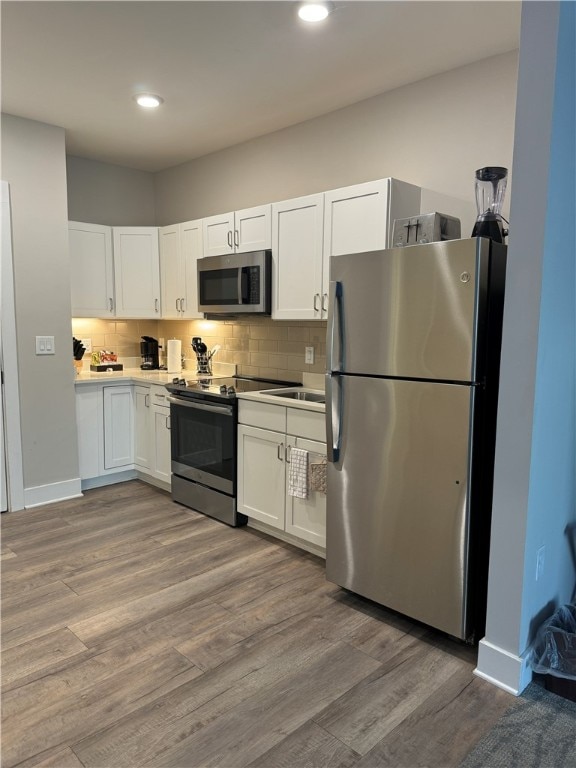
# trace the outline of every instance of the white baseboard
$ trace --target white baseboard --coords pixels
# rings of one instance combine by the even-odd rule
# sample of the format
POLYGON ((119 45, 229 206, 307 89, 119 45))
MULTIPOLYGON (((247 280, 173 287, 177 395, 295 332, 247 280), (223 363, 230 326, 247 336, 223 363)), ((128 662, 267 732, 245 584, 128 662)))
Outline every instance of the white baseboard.
POLYGON ((73 479, 24 489, 24 505, 26 509, 80 497, 82 496, 80 478, 73 479))
POLYGON ((88 490, 137 479, 139 474, 134 470, 123 470, 125 471, 116 472, 87 479, 82 479, 81 484, 82 490, 88 490))
POLYGON ((485 638, 479 642, 477 667, 474 671, 475 675, 516 696, 520 694, 532 679, 532 671, 528 665, 526 656, 517 656, 491 643, 485 638))

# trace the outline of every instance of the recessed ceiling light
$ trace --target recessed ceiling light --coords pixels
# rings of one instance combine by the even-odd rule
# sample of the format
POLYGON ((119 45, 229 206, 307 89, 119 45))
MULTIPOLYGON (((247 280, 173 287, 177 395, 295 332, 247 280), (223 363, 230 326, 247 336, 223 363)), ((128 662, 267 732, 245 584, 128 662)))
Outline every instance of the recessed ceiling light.
POLYGON ((325 20, 331 11, 330 5, 327 3, 305 2, 299 7, 298 16, 303 20, 309 22, 317 22, 325 20))
POLYGON ((134 96, 134 98, 138 104, 142 107, 150 109, 152 108, 156 108, 163 103, 163 99, 159 96, 152 94, 145 93, 141 93, 134 96))

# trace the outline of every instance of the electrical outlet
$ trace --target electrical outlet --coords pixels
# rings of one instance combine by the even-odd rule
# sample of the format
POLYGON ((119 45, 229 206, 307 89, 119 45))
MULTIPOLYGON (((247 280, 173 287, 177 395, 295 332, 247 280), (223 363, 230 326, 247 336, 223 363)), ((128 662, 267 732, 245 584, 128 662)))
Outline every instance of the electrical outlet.
POLYGON ((85 339, 80 339, 80 340, 82 344, 85 348, 85 353, 87 354, 91 354, 92 350, 92 340, 89 338, 83 338, 85 339))
POLYGON ((543 545, 537 550, 536 571, 536 582, 542 577, 544 572, 545 556, 545 546, 543 545))
POLYGON ((314 362, 314 347, 312 346, 308 346, 306 347, 305 348, 305 364, 313 364, 314 362))

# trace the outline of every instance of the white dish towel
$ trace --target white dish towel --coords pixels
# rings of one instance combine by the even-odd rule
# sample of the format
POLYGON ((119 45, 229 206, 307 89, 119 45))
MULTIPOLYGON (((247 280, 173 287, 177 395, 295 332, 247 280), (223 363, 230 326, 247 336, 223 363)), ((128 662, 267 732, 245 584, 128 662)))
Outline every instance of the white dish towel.
POLYGON ((296 448, 292 448, 290 452, 290 460, 288 478, 288 492, 290 496, 304 499, 308 498, 308 451, 296 448))

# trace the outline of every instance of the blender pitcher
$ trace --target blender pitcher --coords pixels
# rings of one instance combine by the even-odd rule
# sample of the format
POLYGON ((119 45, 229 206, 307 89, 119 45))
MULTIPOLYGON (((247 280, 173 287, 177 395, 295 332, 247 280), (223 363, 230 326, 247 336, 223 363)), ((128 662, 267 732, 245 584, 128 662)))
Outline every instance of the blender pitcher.
POLYGON ((504 237, 509 233, 504 229, 501 212, 507 183, 508 170, 503 167, 491 167, 478 168, 475 175, 475 192, 478 215, 471 237, 480 236, 489 238, 497 242, 504 242, 504 237))

